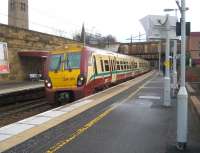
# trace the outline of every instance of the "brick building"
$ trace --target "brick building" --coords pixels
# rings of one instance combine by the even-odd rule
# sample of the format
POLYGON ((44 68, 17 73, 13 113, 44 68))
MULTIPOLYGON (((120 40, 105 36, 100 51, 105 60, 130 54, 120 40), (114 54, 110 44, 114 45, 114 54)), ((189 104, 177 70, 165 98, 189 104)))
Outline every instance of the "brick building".
POLYGON ((10 69, 10 73, 6 74, 0 74, 0 84, 1 82, 10 81, 21 81, 27 79, 28 74, 33 73, 39 73, 37 72, 44 74, 45 72, 45 64, 49 49, 50 50, 51 50, 68 43, 74 42, 73 40, 65 38, 47 34, 38 32, 15 27, 2 24, 0 24, 0 42, 4 42, 8 44, 8 57, 10 69))
POLYGON ((193 65, 200 66, 200 32, 191 32, 189 37, 188 38, 187 46, 187 50, 189 53, 192 60, 193 65))

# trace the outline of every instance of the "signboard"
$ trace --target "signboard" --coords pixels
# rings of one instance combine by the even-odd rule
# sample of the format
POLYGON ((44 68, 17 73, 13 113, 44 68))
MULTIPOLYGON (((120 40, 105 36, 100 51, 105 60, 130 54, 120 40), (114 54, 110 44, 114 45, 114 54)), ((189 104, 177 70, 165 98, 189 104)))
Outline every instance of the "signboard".
POLYGON ((0 74, 10 73, 8 72, 10 72, 8 58, 8 52, 7 43, 1 42, 0 43, 0 74))
POLYGON ((146 33, 147 37, 148 40, 155 39, 165 39, 168 33, 169 38, 172 39, 177 39, 176 32, 176 24, 177 18, 175 16, 171 16, 167 15, 166 16, 154 15, 148 15, 140 20, 140 21, 142 24, 146 33))

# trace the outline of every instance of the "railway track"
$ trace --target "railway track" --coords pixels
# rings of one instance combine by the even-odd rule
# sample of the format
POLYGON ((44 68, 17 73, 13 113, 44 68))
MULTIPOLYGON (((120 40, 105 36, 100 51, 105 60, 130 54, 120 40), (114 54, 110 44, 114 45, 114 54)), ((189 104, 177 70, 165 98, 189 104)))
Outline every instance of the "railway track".
POLYGON ((53 108, 52 106, 48 104, 46 100, 43 98, 41 99, 33 100, 21 103, 17 103, 15 104, 2 107, 0 107, 0 127, 13 123, 18 121, 32 116, 43 112, 53 108))

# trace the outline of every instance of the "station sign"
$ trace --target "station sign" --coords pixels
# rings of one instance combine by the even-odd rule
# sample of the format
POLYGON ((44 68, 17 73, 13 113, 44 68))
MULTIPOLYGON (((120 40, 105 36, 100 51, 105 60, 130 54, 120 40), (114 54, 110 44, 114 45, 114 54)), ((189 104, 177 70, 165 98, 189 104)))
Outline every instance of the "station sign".
POLYGON ((0 42, 0 74, 5 74, 10 72, 9 64, 8 57, 8 52, 7 43, 3 42, 0 42))

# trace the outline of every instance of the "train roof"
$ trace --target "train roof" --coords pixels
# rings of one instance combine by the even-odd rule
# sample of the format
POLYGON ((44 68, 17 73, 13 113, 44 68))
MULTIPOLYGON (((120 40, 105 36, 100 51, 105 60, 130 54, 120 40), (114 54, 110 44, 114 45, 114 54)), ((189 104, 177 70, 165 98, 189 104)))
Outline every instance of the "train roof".
POLYGON ((137 59, 143 60, 145 60, 141 58, 128 55, 120 54, 122 53, 117 53, 112 51, 101 49, 88 46, 84 46, 83 44, 79 43, 73 43, 71 44, 67 44, 59 47, 54 50, 53 50, 50 52, 54 54, 59 53, 61 53, 65 51, 67 50, 65 49, 72 51, 76 51, 80 50, 79 51, 83 49, 84 48, 91 52, 92 52, 103 55, 108 55, 106 56, 110 55, 117 56, 120 58, 121 56, 121 58, 126 57, 127 59, 127 57, 131 58, 133 57, 137 59))
POLYGON ((95 48, 93 47, 85 46, 86 48, 87 49, 91 51, 92 52, 101 54, 106 55, 113 55, 123 58, 124 57, 128 57, 132 58, 133 57, 137 59, 144 60, 144 59, 137 57, 123 54, 114 52, 112 51, 110 51, 102 49, 95 48))

